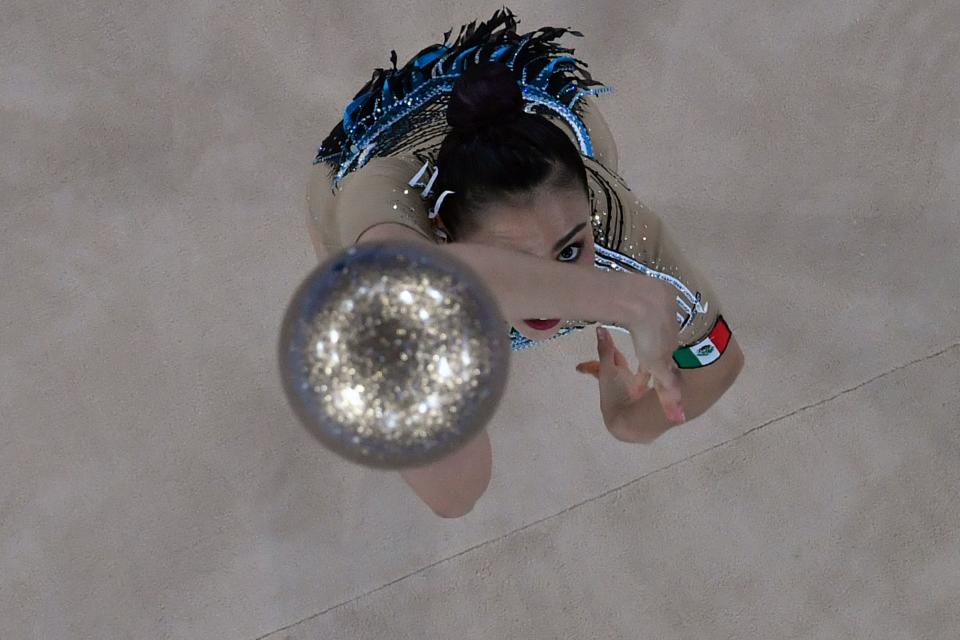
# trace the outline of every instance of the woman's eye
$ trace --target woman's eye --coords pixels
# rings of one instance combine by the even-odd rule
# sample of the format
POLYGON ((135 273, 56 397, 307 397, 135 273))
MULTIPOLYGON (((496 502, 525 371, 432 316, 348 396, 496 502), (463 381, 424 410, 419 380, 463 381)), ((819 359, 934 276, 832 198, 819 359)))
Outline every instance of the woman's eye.
POLYGON ((580 256, 583 249, 583 242, 579 242, 565 248, 559 255, 558 260, 566 262, 575 262, 580 256), (569 250, 576 250, 572 252, 569 250), (564 256, 568 256, 565 259, 564 256))

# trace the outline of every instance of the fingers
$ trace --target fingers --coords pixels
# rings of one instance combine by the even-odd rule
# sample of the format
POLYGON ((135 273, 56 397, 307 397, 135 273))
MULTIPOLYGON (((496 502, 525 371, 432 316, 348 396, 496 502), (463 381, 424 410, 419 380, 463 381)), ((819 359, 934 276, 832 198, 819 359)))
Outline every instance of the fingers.
POLYGON ((598 331, 598 352, 601 356, 601 360, 594 360, 579 363, 575 368, 578 372, 591 375, 599 380, 602 367, 602 355, 612 352, 613 358, 612 364, 624 373, 634 376, 641 390, 649 388, 653 388, 653 380, 650 376, 649 372, 643 372, 639 371, 635 374, 631 373, 629 364, 625 355, 615 346, 607 331, 607 337, 606 344, 603 344, 598 331))
POLYGON ((595 360, 594 361, 586 362, 578 364, 576 368, 577 371, 583 373, 592 375, 599 378, 600 365, 599 361, 595 360))
MULTIPOLYGON (((617 363, 617 368, 619 372, 632 378, 639 392, 643 392, 654 388, 654 381, 649 372, 645 372, 641 370, 634 374, 630 370, 622 356, 618 357, 622 360, 617 363)), ((592 361, 582 362, 575 366, 576 371, 581 373, 591 375, 599 380, 601 365, 597 359, 592 361)))
POLYGON ((680 379, 679 370, 672 362, 658 367, 652 370, 651 374, 655 382, 655 386, 664 414, 668 420, 678 423, 687 421, 682 406, 680 379))
POLYGON ((620 351, 613 347, 614 355, 614 363, 619 367, 627 367, 628 364, 624 356, 620 351))
POLYGON ((598 326, 597 329, 597 335, 598 341, 597 346, 601 364, 613 363, 613 352, 615 348, 612 343, 609 333, 605 328, 598 326))
POLYGON ((638 386, 641 391, 646 392, 655 387, 655 381, 649 372, 639 371, 635 375, 635 379, 638 386))
POLYGON ((635 375, 631 373, 625 357, 614 345, 609 333, 602 326, 597 328, 599 359, 580 363, 576 366, 576 371, 593 376, 600 381, 603 376, 614 376, 627 388, 627 393, 633 400, 637 400, 647 393, 651 388, 655 389, 664 414, 673 423, 684 423, 686 419, 682 405, 680 378, 679 370, 671 358, 661 362, 645 371, 641 368, 635 375))
POLYGON ((622 352, 617 349, 607 329, 602 327, 597 327, 598 347, 598 353, 603 361, 604 354, 608 355, 612 353, 613 356, 612 363, 618 366, 629 366, 622 352))
POLYGON ((596 331, 597 335, 597 345, 599 360, 592 361, 581 363, 576 367, 577 371, 593 375, 599 379, 600 372, 605 369, 609 369, 611 364, 616 367, 628 368, 628 364, 624 355, 615 346, 608 330, 602 327, 598 326, 596 331))

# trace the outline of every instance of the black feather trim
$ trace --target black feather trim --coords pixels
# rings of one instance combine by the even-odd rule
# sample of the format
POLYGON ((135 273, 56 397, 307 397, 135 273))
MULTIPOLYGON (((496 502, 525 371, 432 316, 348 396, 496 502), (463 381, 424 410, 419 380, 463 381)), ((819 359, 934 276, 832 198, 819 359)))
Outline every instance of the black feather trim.
POLYGON ((489 61, 492 57, 511 66, 518 81, 537 86, 564 103, 575 95, 576 90, 604 84, 594 80, 586 69, 588 65, 572 56, 574 49, 563 47, 553 41, 567 33, 579 37, 584 34, 567 28, 544 27, 525 34, 516 34, 518 20, 511 10, 504 6, 490 20, 478 23, 474 21, 460 27, 459 34, 454 42, 447 44, 453 29, 444 33, 444 42, 425 47, 398 69, 396 50, 391 50, 392 69, 375 69, 370 80, 358 91, 344 112, 344 116, 324 140, 316 156, 315 163, 327 162, 336 170, 357 153, 355 145, 365 133, 378 125, 378 120, 389 107, 430 83, 459 76, 470 66, 489 61), (559 60, 541 77, 537 75, 560 56, 570 59, 559 60))

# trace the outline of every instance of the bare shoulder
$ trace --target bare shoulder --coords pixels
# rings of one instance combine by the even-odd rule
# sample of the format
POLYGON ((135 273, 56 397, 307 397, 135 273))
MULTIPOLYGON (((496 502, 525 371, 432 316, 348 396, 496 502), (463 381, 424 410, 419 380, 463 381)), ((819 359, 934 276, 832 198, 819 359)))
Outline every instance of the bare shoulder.
POLYGON ((431 244, 437 244, 431 239, 418 230, 408 225, 398 222, 382 222, 371 227, 364 231, 357 240, 356 244, 373 241, 381 241, 402 239, 417 240, 431 244))

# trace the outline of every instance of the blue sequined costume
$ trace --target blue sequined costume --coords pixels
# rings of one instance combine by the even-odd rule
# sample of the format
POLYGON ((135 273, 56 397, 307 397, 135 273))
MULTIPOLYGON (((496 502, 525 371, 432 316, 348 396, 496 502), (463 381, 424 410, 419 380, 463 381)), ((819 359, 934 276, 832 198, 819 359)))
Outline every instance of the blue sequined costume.
MULTIPOLYGON (((365 166, 373 157, 410 156, 428 167, 435 163, 440 144, 450 128, 446 121, 446 109, 455 80, 470 66, 493 61, 504 62, 514 73, 522 89, 526 112, 542 114, 555 123, 565 125, 580 151, 586 168, 592 209, 597 269, 637 272, 666 281, 677 288, 677 320, 688 347, 699 347, 707 334, 714 334, 722 322, 719 306, 705 279, 683 260, 658 217, 638 200, 619 176, 595 157, 591 133, 584 120, 584 98, 612 91, 591 77, 583 63, 553 40, 567 33, 582 37, 582 33, 562 28, 544 27, 525 34, 517 34, 515 15, 504 7, 487 22, 464 24, 456 41, 447 44, 452 30, 446 33, 442 44, 429 45, 398 69, 396 51, 391 52, 392 69, 377 69, 344 110, 343 116, 321 145, 313 163, 328 166, 331 186, 335 192, 345 176, 365 166)), ((530 340, 511 327, 512 351, 519 351, 547 341, 530 340)), ((552 340, 584 328, 594 322, 565 320, 552 340)))

